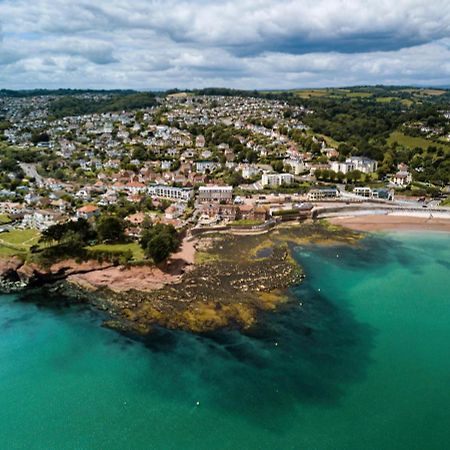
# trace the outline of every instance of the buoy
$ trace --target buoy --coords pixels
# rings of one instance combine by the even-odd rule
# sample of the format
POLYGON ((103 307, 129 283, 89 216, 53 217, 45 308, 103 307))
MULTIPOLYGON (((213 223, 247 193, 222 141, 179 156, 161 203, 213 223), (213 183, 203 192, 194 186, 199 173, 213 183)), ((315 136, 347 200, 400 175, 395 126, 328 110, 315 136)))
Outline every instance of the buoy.
POLYGON ((275 342, 275 346, 278 346, 278 342, 275 342))
POLYGON ((320 292, 321 290, 319 287, 318 291, 320 292))
POLYGON ((200 404, 199 400, 198 402, 197 400, 196 405, 199 406, 200 404))

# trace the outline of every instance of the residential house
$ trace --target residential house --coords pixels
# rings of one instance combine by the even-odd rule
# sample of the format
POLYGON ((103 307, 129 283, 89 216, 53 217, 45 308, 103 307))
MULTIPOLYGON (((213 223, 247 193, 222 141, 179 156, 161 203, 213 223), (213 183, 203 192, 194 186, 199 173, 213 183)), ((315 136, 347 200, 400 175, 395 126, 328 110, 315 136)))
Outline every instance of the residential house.
POLYGON ((93 217, 95 217, 99 215, 100 211, 98 207, 94 205, 85 205, 77 210, 76 215, 77 218, 89 219, 93 217))
POLYGON ((41 231, 45 230, 51 226, 56 224, 62 217, 60 213, 50 210, 45 210, 37 209, 29 212, 24 215, 21 225, 24 228, 31 228, 36 229, 41 231))
POLYGON ((409 185, 412 181, 412 176, 410 172, 406 171, 402 171, 398 172, 393 176, 391 180, 394 185, 401 187, 409 185))
POLYGON ((207 171, 212 172, 221 166, 218 162, 210 161, 199 161, 197 162, 196 163, 196 172, 199 173, 204 173, 207 171))

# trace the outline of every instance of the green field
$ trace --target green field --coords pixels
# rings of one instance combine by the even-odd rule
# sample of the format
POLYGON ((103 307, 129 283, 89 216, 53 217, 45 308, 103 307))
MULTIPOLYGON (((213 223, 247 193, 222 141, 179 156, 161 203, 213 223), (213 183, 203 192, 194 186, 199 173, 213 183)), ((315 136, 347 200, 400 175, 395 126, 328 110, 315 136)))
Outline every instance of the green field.
POLYGON ((351 92, 349 93, 344 93, 344 95, 345 95, 352 98, 368 98, 373 96, 373 94, 369 92, 351 92))
POLYGON ((16 229, 11 231, 0 234, 0 255, 4 255, 8 256, 16 254, 26 254, 33 245, 37 244, 39 239, 40 235, 39 231, 35 230, 28 229, 24 230, 20 230, 16 229))
POLYGON ((295 92, 295 94, 299 97, 303 98, 320 97, 330 95, 330 92, 324 89, 313 89, 309 90, 300 90, 295 92))
POLYGON ((119 253, 125 252, 129 250, 133 253, 133 259, 136 261, 140 261, 145 259, 144 253, 142 249, 138 243, 134 242, 133 243, 117 244, 100 244, 93 246, 89 247, 90 250, 95 251, 95 250, 114 253, 116 252, 119 253))
POLYGON ((11 220, 9 216, 5 214, 0 214, 0 225, 6 224, 11 222, 11 220))
POLYGON ((376 97, 376 102, 381 103, 390 103, 388 102, 400 100, 398 97, 378 97, 377 99, 376 97))
POLYGON ((406 147, 413 148, 419 147, 420 148, 426 149, 430 146, 433 146, 445 148, 450 151, 450 144, 444 143, 438 143, 428 139, 420 137, 414 137, 406 135, 399 131, 395 131, 391 133, 388 139, 388 144, 395 142, 406 147))

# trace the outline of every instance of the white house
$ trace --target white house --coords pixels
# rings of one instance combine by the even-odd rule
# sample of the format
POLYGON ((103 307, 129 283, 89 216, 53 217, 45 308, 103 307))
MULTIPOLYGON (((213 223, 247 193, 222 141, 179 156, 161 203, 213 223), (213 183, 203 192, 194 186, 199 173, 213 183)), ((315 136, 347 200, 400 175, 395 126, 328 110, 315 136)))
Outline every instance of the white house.
POLYGON ((25 228, 30 228, 37 229, 41 231, 45 230, 51 226, 56 224, 61 217, 61 214, 57 212, 49 210, 34 210, 29 213, 25 214, 21 225, 25 228))
POLYGON ((255 176, 259 174, 261 170, 256 166, 254 165, 249 165, 247 164, 242 167, 242 177, 245 179, 253 178, 255 176))
POLYGON ((208 169, 210 173, 211 172, 220 167, 220 164, 216 162, 212 161, 199 161, 197 162, 196 163, 196 172, 201 173, 205 173, 208 169))
POLYGON ((391 180, 393 184, 397 185, 398 186, 405 186, 409 185, 412 181, 412 176, 410 172, 406 171, 400 171, 393 176, 391 180))
POLYGON ((172 165, 172 162, 169 160, 162 160, 161 163, 161 170, 170 170, 172 165))
POLYGON ((307 170, 307 168, 305 164, 302 159, 298 158, 288 158, 283 161, 285 165, 289 166, 293 170, 295 175, 299 175, 307 170))

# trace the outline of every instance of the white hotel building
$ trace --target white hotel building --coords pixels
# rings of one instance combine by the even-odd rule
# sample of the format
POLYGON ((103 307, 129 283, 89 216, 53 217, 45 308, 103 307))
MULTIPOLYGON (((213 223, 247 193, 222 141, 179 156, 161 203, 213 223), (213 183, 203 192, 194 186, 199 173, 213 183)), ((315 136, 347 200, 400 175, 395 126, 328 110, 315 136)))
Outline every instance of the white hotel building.
POLYGON ((164 185, 153 185, 148 187, 148 191, 149 195, 161 198, 172 200, 184 201, 188 201, 194 197, 194 190, 191 188, 175 187, 164 185))
POLYGON ((341 162, 335 161, 331 162, 331 170, 335 172, 341 172, 345 174, 352 171, 357 170, 363 173, 369 174, 374 172, 377 170, 378 162, 371 159, 363 157, 351 157, 347 158, 345 162, 341 162))

